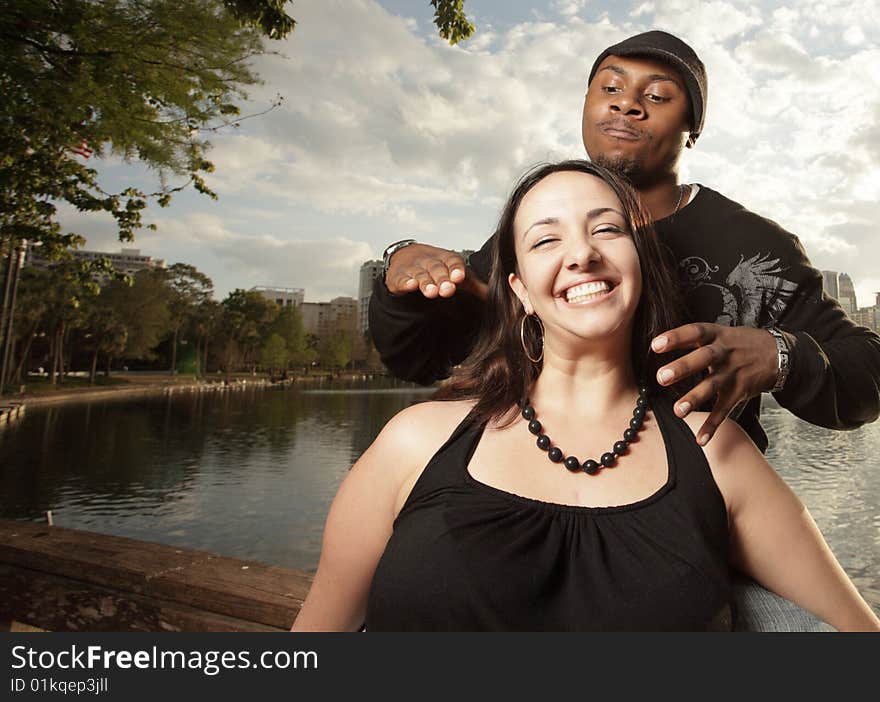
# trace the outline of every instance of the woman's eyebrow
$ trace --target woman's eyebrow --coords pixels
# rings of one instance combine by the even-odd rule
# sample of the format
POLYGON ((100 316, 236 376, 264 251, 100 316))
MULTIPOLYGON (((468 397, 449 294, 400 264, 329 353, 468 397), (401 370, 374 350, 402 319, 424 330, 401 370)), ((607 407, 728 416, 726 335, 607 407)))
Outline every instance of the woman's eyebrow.
POLYGON ((609 212, 614 213, 625 219, 623 213, 613 208, 606 207, 604 208, 597 208, 587 211, 587 219, 590 220, 609 212))
POLYGON ((559 221, 558 218, 552 217, 548 217, 536 221, 531 225, 527 228, 523 234, 523 239, 531 229, 537 226, 549 224, 558 224, 559 221))
MULTIPOLYGON (((604 214, 609 213, 614 213, 625 219, 623 213, 613 208, 605 207, 601 208, 596 208, 589 210, 586 214, 587 219, 591 220, 604 214)), ((526 229, 522 236, 522 239, 526 237, 531 229, 538 226, 550 224, 559 224, 559 219, 555 217, 546 217, 536 221, 526 229)))

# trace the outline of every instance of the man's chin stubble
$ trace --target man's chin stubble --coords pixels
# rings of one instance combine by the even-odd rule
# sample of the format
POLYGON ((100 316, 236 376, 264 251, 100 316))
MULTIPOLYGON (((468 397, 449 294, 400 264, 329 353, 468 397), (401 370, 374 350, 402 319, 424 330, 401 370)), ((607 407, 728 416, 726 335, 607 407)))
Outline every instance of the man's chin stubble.
POLYGON ((618 174, 624 176, 632 182, 637 182, 642 174, 642 164, 637 158, 625 158, 621 156, 610 157, 600 153, 593 161, 593 162, 618 174))

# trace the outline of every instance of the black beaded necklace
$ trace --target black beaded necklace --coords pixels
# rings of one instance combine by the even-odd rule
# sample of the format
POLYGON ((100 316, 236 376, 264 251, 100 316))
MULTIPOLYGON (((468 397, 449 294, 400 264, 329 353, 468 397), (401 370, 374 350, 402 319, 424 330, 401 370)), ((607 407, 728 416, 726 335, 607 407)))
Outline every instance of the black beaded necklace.
POLYGON ((535 411, 528 399, 524 403, 522 411, 523 418, 529 421, 528 428, 531 433, 537 436, 537 445, 539 449, 548 452, 549 459, 555 463, 563 462, 566 468, 572 472, 581 470, 590 475, 595 475, 602 467, 611 468, 616 462, 618 457, 627 452, 629 443, 635 440, 639 431, 643 425, 645 415, 649 407, 647 395, 647 387, 643 385, 639 387, 639 394, 632 418, 627 429, 623 432, 623 439, 614 443, 612 451, 602 454, 598 462, 591 459, 585 460, 582 465, 576 456, 565 457, 563 452, 558 446, 552 446, 552 442, 549 436, 542 432, 542 424, 537 420, 535 411))

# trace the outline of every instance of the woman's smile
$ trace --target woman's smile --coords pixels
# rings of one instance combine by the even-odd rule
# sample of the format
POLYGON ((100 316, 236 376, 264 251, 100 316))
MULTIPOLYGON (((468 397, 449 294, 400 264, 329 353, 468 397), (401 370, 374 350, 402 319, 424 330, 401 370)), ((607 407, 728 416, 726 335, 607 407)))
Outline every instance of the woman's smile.
POLYGON ((613 292, 616 286, 613 282, 606 280, 600 280, 576 284, 565 289, 560 296, 568 305, 582 305, 586 303, 590 303, 597 302, 604 299, 613 292))

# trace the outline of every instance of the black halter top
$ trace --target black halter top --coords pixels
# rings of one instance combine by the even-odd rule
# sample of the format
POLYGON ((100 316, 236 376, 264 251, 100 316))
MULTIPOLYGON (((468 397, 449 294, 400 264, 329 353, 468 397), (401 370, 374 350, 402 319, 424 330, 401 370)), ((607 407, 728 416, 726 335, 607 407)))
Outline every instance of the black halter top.
POLYGON ((655 494, 632 504, 607 507, 581 507, 544 502, 509 493, 477 481, 466 469, 486 427, 464 420, 425 467, 394 523, 394 529, 372 580, 365 623, 367 631, 497 631, 700 630, 726 628, 729 624, 728 528, 726 507, 704 455, 686 424, 673 414, 669 400, 654 397, 651 404, 667 449, 668 480, 655 494))

